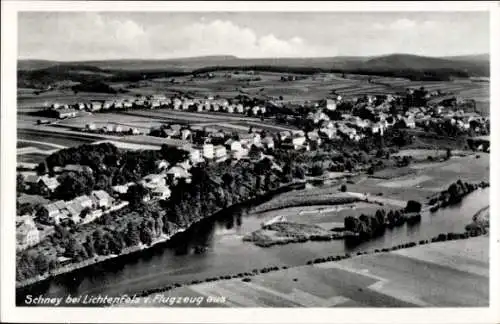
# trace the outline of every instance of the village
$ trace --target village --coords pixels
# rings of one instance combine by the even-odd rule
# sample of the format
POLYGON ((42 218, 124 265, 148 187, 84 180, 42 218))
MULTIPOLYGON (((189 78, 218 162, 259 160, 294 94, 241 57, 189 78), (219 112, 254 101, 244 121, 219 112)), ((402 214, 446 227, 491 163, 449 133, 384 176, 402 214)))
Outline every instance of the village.
MULTIPOLYGON (((218 163, 228 160, 248 159, 252 161, 258 161, 266 157, 272 160, 274 149, 304 151, 319 150, 325 142, 336 140, 359 142, 368 137, 381 136, 391 128, 412 130, 417 128, 431 130, 447 127, 453 128, 455 134, 459 132, 488 135, 489 118, 451 106, 433 105, 414 107, 394 113, 392 104, 399 99, 392 95, 367 96, 346 100, 339 95, 335 98, 322 100, 307 104, 307 112, 294 119, 300 122, 303 129, 271 132, 254 126, 246 133, 236 133, 214 127, 169 123, 150 129, 146 135, 135 128, 127 128, 112 124, 99 128, 93 123, 85 125, 84 132, 93 132, 148 136, 182 140, 187 143, 178 148, 188 152, 188 158, 173 165, 164 160, 155 161, 157 173, 146 175, 138 184, 147 189, 143 201, 166 200, 171 196, 171 186, 181 179, 189 183, 191 177, 190 168, 205 162, 218 163)), ((62 224, 70 220, 75 224, 84 224, 92 221, 111 211, 115 211, 128 205, 125 197, 129 188, 137 183, 121 183, 112 187, 112 192, 96 191, 69 201, 57 200, 46 204, 35 214, 18 215, 17 229, 18 249, 25 249, 38 243, 42 236, 38 228, 62 224), (44 225, 37 227, 38 222, 44 225)), ((258 118, 273 118, 273 109, 281 103, 269 102, 263 105, 245 106, 241 103, 212 97, 203 99, 171 98, 159 94, 139 97, 133 100, 96 101, 71 105, 52 104, 48 111, 60 119, 75 118, 82 112, 98 113, 128 109, 168 109, 194 112, 221 113, 246 115, 258 118)), ((18 171, 23 180, 25 192, 50 197, 59 185, 58 178, 62 173, 75 172, 93 172, 88 166, 70 165, 55 168, 52 176, 37 173, 38 164, 19 162, 18 171)), ((489 145, 475 148, 489 153, 489 145)), ((281 168, 275 162, 274 168, 281 168)))

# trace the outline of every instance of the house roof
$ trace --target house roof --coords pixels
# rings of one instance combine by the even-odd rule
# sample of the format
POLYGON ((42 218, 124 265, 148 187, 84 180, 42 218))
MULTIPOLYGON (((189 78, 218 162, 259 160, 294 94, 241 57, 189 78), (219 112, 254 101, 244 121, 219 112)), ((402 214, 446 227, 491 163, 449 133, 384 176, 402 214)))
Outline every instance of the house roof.
POLYGON ((110 197, 110 196, 106 191, 102 190, 92 191, 92 195, 101 200, 104 199, 109 199, 110 197))
POLYGON ((38 182, 40 179, 41 178, 37 175, 29 175, 25 178, 25 182, 30 183, 38 183, 38 182))
POLYGON ((213 148, 216 150, 226 150, 226 147, 222 145, 217 145, 213 148))
POLYGON ((75 216, 79 216, 80 214, 84 209, 84 207, 80 204, 77 202, 73 201, 66 206, 66 208, 71 215, 75 216))
POLYGON ((80 196, 73 199, 73 201, 79 203, 81 205, 85 203, 91 202, 91 201, 90 197, 89 197, 85 195, 81 196, 80 196))
POLYGON ((60 182, 59 184, 58 180, 54 177, 51 178, 47 176, 42 176, 40 179, 48 188, 53 189, 54 189, 59 186, 60 182))
POLYGON ((152 192, 160 193, 171 192, 170 188, 167 186, 159 186, 154 188, 153 187, 152 192))
POLYGON ((162 174, 150 174, 146 176, 141 179, 145 181, 147 182, 154 181, 155 181, 160 179, 164 177, 162 174))
POLYGON ((239 134, 240 141, 241 140, 252 139, 256 136, 255 135, 254 133, 242 133, 244 134, 239 134))
POLYGON ((66 203, 64 201, 60 200, 55 202, 54 202, 50 204, 45 205, 44 207, 49 213, 51 212, 60 210, 65 208, 66 207, 66 203))
POLYGON ((180 177, 184 177, 186 178, 191 176, 189 172, 188 172, 183 168, 179 166, 175 166, 171 168, 167 171, 167 174, 172 174, 177 175, 180 177))

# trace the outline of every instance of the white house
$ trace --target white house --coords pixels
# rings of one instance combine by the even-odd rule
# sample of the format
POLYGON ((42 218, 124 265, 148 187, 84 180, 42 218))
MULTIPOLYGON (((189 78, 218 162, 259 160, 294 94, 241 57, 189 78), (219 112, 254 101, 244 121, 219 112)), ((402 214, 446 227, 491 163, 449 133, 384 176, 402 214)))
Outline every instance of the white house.
POLYGON ((253 108, 252 106, 252 113, 254 116, 258 114, 261 110, 262 109, 258 106, 254 106, 253 108))
POLYGON ((203 157, 207 158, 208 159, 212 159, 215 157, 214 146, 215 145, 207 143, 203 145, 203 157))
POLYGON ((102 190, 98 190, 96 191, 92 191, 91 193, 91 197, 94 202, 96 207, 110 207, 112 203, 112 199, 106 191, 102 190))
POLYGON ((181 139, 183 140, 187 140, 191 135, 191 131, 188 129, 185 129, 181 130, 181 139))
POLYGON ((222 145, 218 145, 214 147, 214 154, 216 159, 221 159, 226 157, 227 156, 227 152, 226 147, 225 147, 222 145))
POLYGON ((191 178, 191 174, 181 166, 174 166, 168 170, 167 174, 171 180, 180 179, 180 178, 189 179, 191 178))
POLYGON ((238 113, 243 114, 245 111, 244 106, 241 104, 237 104, 235 108, 235 111, 238 113))
POLYGON ((151 189, 161 186, 166 184, 165 175, 161 174, 150 174, 144 177, 143 177, 140 183, 146 188, 151 189))
POLYGON ((152 189, 151 194, 153 198, 157 199, 164 200, 169 198, 171 194, 171 191, 168 186, 164 185, 166 186, 159 186, 152 189))
POLYGON ((103 105, 102 104, 102 109, 109 109, 114 106, 112 105, 115 104, 111 101, 105 101, 103 105))
POLYGON ((242 150, 242 146, 241 142, 236 140, 230 139, 226 141, 225 144, 229 149, 231 151, 238 151, 242 150))
POLYGON ((134 184, 135 183, 131 182, 123 185, 117 185, 112 187, 113 192, 120 194, 126 194, 128 192, 128 188, 134 184))
POLYGON ((306 140, 305 136, 297 136, 293 138, 292 139, 292 143, 294 147, 294 149, 298 149, 303 147, 306 141, 306 140))
POLYGON ((274 141, 273 137, 269 136, 265 136, 261 141, 261 144, 266 148, 270 149, 274 149, 275 148, 274 141))
POLYGON ((17 244, 16 248, 19 250, 23 250, 31 246, 38 244, 40 241, 40 236, 37 227, 33 224, 28 223, 24 223, 16 228, 16 238, 17 244))
POLYGON ((325 106, 326 109, 330 111, 332 111, 336 110, 337 105, 335 101, 330 99, 326 99, 325 106))
POLYGON ((281 141, 283 141, 291 137, 291 135, 292 135, 290 131, 282 131, 280 132, 279 133, 279 137, 281 141))
POLYGON ((165 160, 159 160, 155 161, 156 170, 160 171, 165 170, 169 167, 169 163, 165 160))

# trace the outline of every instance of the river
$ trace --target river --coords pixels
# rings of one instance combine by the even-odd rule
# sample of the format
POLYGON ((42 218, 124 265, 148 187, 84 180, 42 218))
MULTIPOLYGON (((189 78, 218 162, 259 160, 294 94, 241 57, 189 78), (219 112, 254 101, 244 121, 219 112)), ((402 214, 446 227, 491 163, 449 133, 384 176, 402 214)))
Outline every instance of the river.
POLYGON ((16 298, 18 305, 22 305, 26 295, 53 297, 83 295, 99 295, 118 296, 124 294, 132 295, 143 290, 167 286, 176 283, 182 283, 194 280, 249 271, 273 265, 303 265, 309 260, 319 257, 363 251, 370 251, 377 248, 390 247, 405 242, 429 239, 441 233, 454 232, 463 232, 466 225, 470 223, 474 214, 483 207, 489 205, 489 188, 477 190, 465 198, 460 204, 431 213, 423 213, 421 223, 412 226, 406 225, 386 231, 384 235, 367 242, 355 245, 351 245, 342 240, 323 242, 310 242, 262 248, 241 240, 243 235, 258 228, 263 220, 257 215, 251 213, 249 206, 239 206, 197 224, 186 231, 176 236, 170 241, 134 255, 124 257, 83 269, 17 290, 16 298), (195 253, 195 248, 206 245, 207 250, 199 254, 195 253))

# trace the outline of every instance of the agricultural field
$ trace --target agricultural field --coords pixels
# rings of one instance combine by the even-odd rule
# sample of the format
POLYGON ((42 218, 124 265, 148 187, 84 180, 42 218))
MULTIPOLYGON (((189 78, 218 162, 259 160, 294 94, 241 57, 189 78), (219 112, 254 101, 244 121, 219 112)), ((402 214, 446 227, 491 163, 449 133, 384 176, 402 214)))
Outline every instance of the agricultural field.
POLYGON ((440 149, 433 150, 423 149, 403 149, 405 150, 400 150, 400 151, 391 155, 392 157, 399 156, 399 157, 410 156, 412 159, 412 161, 423 161, 427 160, 429 156, 433 158, 433 159, 437 159, 446 157, 446 150, 440 149))
POLYGON ((23 204, 38 205, 42 205, 47 203, 50 201, 39 195, 30 195, 22 193, 17 199, 18 204, 22 205, 23 204))
POLYGON ((431 91, 440 91, 468 99, 474 99, 481 102, 489 102, 489 82, 475 82, 468 80, 442 81, 412 81, 408 79, 348 74, 337 74, 329 73, 305 76, 295 75, 299 78, 294 81, 281 81, 281 77, 294 74, 263 72, 257 72, 253 74, 235 74, 233 70, 226 72, 215 72, 213 78, 200 78, 189 76, 151 79, 133 83, 127 82, 121 82, 109 83, 112 88, 127 89, 128 93, 123 94, 79 93, 62 89, 46 91, 36 95, 33 89, 22 88, 18 90, 18 107, 20 111, 36 107, 42 107, 53 102, 66 103, 72 103, 84 101, 112 99, 118 97, 128 97, 132 98, 136 95, 147 95, 159 93, 167 94, 171 96, 175 94, 188 94, 200 98, 217 94, 222 97, 230 99, 242 94, 272 99, 277 99, 281 97, 286 101, 303 102, 307 100, 314 100, 323 99, 334 92, 348 98, 360 96, 366 94, 384 94, 404 91, 408 88, 418 88, 422 86, 431 91))
POLYGON ((360 200, 359 198, 349 193, 343 193, 339 191, 337 186, 333 186, 331 187, 327 187, 297 190, 281 194, 264 203, 257 206, 253 211, 259 213, 286 208, 297 207, 323 205, 340 205, 351 204, 360 200))
POLYGON ((131 128, 137 128, 139 131, 148 133, 150 129, 161 126, 163 123, 155 119, 144 117, 139 117, 118 113, 100 113, 59 121, 58 125, 72 128, 85 129, 87 124, 94 124, 98 129, 107 125, 119 125, 126 129, 131 128))
POLYGON ((489 154, 485 153, 479 153, 474 155, 460 156, 454 156, 449 160, 442 162, 435 162, 412 164, 404 170, 414 170, 410 174, 382 179, 369 178, 359 183, 347 185, 347 190, 351 191, 366 192, 372 194, 382 193, 384 197, 388 197, 405 200, 413 199, 418 200, 423 200, 434 192, 438 192, 445 189, 452 183, 460 179, 467 182, 476 183, 483 181, 489 181, 489 154))
POLYGON ((28 154, 23 154, 17 155, 17 160, 18 162, 33 163, 39 163, 44 161, 48 156, 49 155, 43 154, 35 153, 32 153, 28 154))
POLYGON ((18 129, 17 132, 18 140, 40 141, 47 145, 51 144, 55 144, 67 147, 76 146, 84 144, 88 144, 95 141, 97 139, 90 137, 81 135, 81 136, 62 133, 53 132, 45 130, 43 131, 39 130, 25 129, 18 129))
POLYGON ((123 97, 127 96, 122 94, 118 95, 114 94, 98 93, 87 93, 83 92, 75 94, 73 91, 67 90, 54 90, 43 92, 38 95, 34 94, 34 91, 25 89, 20 92, 18 90, 17 104, 17 108, 19 112, 30 110, 37 108, 37 109, 45 106, 49 106, 53 103, 68 104, 73 104, 77 102, 89 102, 95 100, 112 100, 118 96, 123 97))
POLYGON ((357 202, 353 203, 333 206, 331 205, 317 205, 311 206, 293 207, 259 213, 257 216, 264 221, 269 220, 277 216, 284 216, 290 222, 312 224, 320 226, 326 229, 330 229, 334 227, 343 227, 345 217, 350 216, 359 217, 361 214, 372 215, 379 209, 395 209, 396 206, 385 205, 385 206, 363 202, 357 202))
MULTIPOLYGON (((206 298, 199 306, 238 307, 467 307, 486 307, 489 302, 489 249, 488 238, 484 236, 462 240, 434 243, 390 252, 357 256, 344 260, 290 268, 251 277, 250 281, 244 283, 240 278, 192 285, 173 289, 162 294, 166 296, 225 296, 227 301, 223 304, 208 303, 206 298)), ((169 306, 159 302, 146 304, 142 303, 135 306, 142 307, 152 307, 169 306)))

